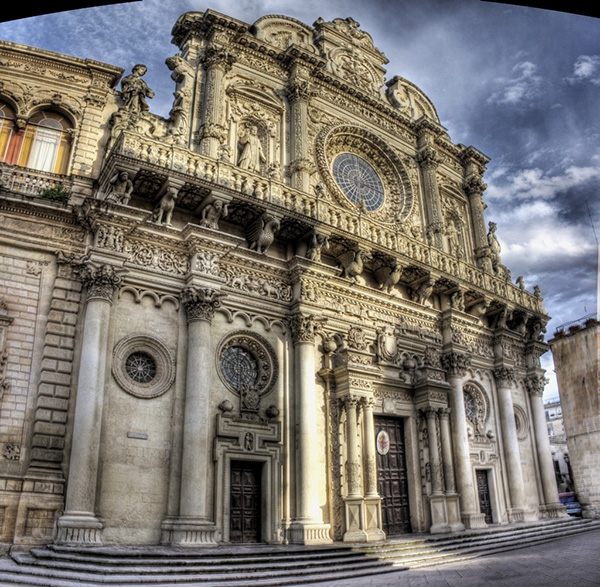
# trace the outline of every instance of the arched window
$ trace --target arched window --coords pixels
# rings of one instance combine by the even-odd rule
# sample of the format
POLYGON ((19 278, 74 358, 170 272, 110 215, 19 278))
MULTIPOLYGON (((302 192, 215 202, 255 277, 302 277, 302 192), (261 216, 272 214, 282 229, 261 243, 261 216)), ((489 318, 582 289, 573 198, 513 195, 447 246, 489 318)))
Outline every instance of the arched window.
POLYGON ((15 116, 14 111, 6 104, 0 101, 0 161, 4 161, 8 162, 9 150, 9 146, 15 128, 14 124, 15 116))
POLYGON ((70 135, 69 130, 71 126, 68 120, 60 114, 52 111, 43 111, 34 115, 27 124, 20 151, 18 165, 29 168, 59 174, 65 174, 67 170, 70 148, 70 135))

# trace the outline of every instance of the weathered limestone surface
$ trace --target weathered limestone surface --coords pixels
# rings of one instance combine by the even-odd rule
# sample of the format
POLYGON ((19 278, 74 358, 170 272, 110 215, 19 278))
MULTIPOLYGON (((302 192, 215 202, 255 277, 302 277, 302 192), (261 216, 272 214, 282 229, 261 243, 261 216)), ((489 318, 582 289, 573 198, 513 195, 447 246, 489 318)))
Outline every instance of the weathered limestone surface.
POLYGON ((175 90, 169 118, 152 114, 153 89, 145 82, 146 66, 137 63, 118 83, 122 68, 1 41, 0 220, 0 522, 2 544, 158 544, 193 547, 234 542, 321 544, 345 540, 378 541, 410 531, 452 532, 560 515, 549 452, 540 434, 538 395, 544 383, 539 357, 548 349, 542 337, 547 319, 537 287, 532 293, 503 266, 495 224, 484 219, 486 156, 473 147, 453 143, 429 99, 401 75, 385 81, 387 59, 353 18, 319 19, 311 26, 283 16, 264 16, 252 25, 210 10, 183 14, 171 31, 179 52, 166 59, 175 90), (47 158, 19 155, 27 132, 35 155, 41 127, 58 141, 43 143, 47 158), (55 173, 60 158, 66 172, 55 173))

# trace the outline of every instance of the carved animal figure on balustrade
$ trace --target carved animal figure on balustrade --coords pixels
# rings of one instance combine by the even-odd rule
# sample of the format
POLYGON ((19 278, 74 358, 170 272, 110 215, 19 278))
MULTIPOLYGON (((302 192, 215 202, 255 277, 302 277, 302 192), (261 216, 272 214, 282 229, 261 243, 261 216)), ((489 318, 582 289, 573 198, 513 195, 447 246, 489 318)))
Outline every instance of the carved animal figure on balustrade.
POLYGON ((164 224, 167 226, 171 226, 172 215, 174 210, 177 194, 177 190, 174 188, 168 188, 164 195, 162 197, 159 203, 155 208, 153 212, 153 218, 156 224, 162 224, 164 219, 164 224))
POLYGON ((264 212, 249 225, 246 231, 246 238, 250 249, 255 250, 259 253, 265 253, 273 242, 276 234, 280 227, 280 223, 277 218, 266 212, 264 212))
POLYGON ((338 258, 339 264, 342 268, 342 277, 351 279, 354 282, 356 282, 356 278, 363 272, 363 256, 365 255, 364 251, 360 250, 349 250, 341 254, 338 258))
POLYGON ((388 293, 392 293, 391 292, 400 279, 403 269, 397 260, 395 260, 392 266, 385 265, 377 269, 374 273, 374 275, 379 284, 379 289, 384 290, 388 293))

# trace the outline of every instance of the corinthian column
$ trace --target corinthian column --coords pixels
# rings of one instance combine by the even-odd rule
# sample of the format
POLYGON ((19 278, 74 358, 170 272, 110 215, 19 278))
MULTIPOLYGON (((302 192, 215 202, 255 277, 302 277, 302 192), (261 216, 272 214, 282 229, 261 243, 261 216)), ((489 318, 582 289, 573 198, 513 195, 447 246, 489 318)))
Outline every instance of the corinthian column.
POLYGON ((96 496, 106 364, 110 312, 115 290, 122 281, 121 270, 109 265, 95 265, 89 262, 80 272, 81 279, 87 288, 86 309, 83 330, 79 377, 78 381, 65 511, 58 521, 58 533, 56 542, 63 544, 101 544, 101 525, 94 512, 96 496))
POLYGON ((545 505, 543 513, 550 517, 567 517, 566 511, 559 500, 558 492, 552 459, 542 395, 547 380, 541 375, 531 375, 524 381, 529 394, 536 447, 542 482, 545 505))
POLYGON ((208 47, 201 61, 206 69, 206 80, 200 132, 200 152, 208 157, 217 158, 219 145, 226 139, 227 131, 222 124, 223 90, 223 78, 234 62, 234 57, 223 48, 217 47, 208 47))
POLYGON ((514 379, 514 370, 506 367, 499 367, 494 370, 494 376, 496 381, 500 420, 503 439, 503 449, 508 477, 511 506, 508 513, 509 521, 514 522, 520 522, 525 521, 525 501, 523 479, 520 458, 520 452, 517 434, 511 390, 511 384, 514 379))
POLYGON ((469 439, 468 439, 462 380, 470 363, 470 358, 466 355, 452 351, 442 357, 442 363, 446 372, 446 378, 452 388, 449 396, 452 420, 452 437, 455 460, 456 481, 460 499, 461 519, 466 529, 487 527, 484 514, 480 513, 477 505, 470 456, 469 439))
POLYGON ((183 546, 199 546, 215 544, 214 534, 216 530, 208 505, 209 476, 209 468, 212 445, 209 435, 211 425, 207 408, 209 404, 211 385, 210 377, 212 360, 211 347, 211 323, 216 309, 220 307, 225 294, 212 289, 190 286, 181 293, 181 302, 185 308, 188 327, 187 363, 183 441, 182 468, 179 519, 172 524, 170 542, 183 546))
POLYGON ((329 525, 323 522, 319 499, 319 483, 321 479, 318 469, 315 465, 317 452, 316 441, 318 437, 316 419, 318 408, 316 400, 315 379, 314 339, 317 323, 314 316, 298 313, 288 318, 294 346, 294 382, 296 401, 296 473, 295 477, 296 497, 296 509, 295 516, 290 528, 290 542, 306 544, 316 544, 332 542, 329 533, 329 525))
POLYGON ((370 498, 379 498, 378 487, 376 447, 374 416, 374 398, 364 398, 363 403, 365 438, 363 439, 364 447, 366 482, 366 492, 365 497, 370 498))

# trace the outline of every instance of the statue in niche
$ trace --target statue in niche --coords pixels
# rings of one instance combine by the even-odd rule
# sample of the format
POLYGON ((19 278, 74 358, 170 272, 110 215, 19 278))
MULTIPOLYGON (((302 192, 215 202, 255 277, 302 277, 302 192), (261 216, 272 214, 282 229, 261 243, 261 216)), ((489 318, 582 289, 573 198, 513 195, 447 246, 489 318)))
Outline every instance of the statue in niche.
POLYGON ((241 136, 239 140, 239 144, 240 154, 238 160, 238 166, 243 169, 246 169, 253 172, 259 172, 260 170, 261 163, 266 163, 266 158, 263 152, 262 146, 258 134, 258 130, 256 126, 253 126, 249 128, 248 132, 241 136))
POLYGON ((148 69, 144 64, 136 64, 132 69, 132 73, 122 79, 121 84, 124 103, 123 109, 135 113, 147 112, 149 109, 146 98, 154 98, 154 92, 148 86, 145 81, 141 79, 148 69))
POLYGON ((220 199, 216 199, 204 207, 202 211, 202 217, 200 226, 215 230, 219 230, 219 221, 222 217, 226 217, 228 214, 228 207, 227 203, 220 199))
POLYGON ((321 255, 322 249, 329 249, 329 242, 327 236, 317 233, 315 230, 311 235, 308 246, 308 249, 306 255, 308 259, 314 261, 321 262, 321 255))
POLYGON ((109 182, 110 187, 104 201, 113 202, 125 205, 127 205, 133 191, 133 182, 130 180, 128 171, 117 171, 109 182))
POLYGON ((162 224, 164 218, 164 224, 167 226, 171 226, 172 215, 174 210, 177 194, 177 190, 174 188, 168 188, 164 195, 162 197, 158 205, 153 212, 153 217, 157 225, 158 224, 162 224))
POLYGON ((501 264, 500 254, 501 250, 501 246, 495 233, 496 233, 497 225, 493 222, 489 222, 489 231, 487 237, 489 246, 493 270, 497 273, 501 264))

